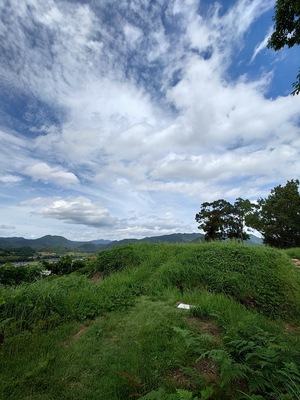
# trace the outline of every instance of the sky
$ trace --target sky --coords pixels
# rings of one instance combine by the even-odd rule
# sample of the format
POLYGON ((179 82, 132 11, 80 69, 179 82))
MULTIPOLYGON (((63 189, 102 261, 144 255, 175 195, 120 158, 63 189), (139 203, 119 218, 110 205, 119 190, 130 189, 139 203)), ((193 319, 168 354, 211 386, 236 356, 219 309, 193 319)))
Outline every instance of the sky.
POLYGON ((49 234, 79 240, 138 238, 175 233, 198 232, 195 216, 202 203, 223 198, 231 202, 240 197, 252 200, 268 196, 272 187, 300 177, 300 96, 290 96, 300 63, 299 47, 275 51, 266 47, 274 25, 273 17, 275 0, 125 0, 2 0, 0 6, 0 237, 22 236, 26 238, 36 238, 49 234))

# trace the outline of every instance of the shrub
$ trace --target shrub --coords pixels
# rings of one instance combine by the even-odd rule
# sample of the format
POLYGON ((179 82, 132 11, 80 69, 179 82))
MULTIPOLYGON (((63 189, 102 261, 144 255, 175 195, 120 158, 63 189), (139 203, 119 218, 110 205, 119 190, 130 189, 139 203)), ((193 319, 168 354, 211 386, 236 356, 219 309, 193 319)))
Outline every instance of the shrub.
POLYGON ((31 282, 41 277, 41 271, 42 271, 41 267, 23 265, 17 266, 7 264, 0 267, 0 284, 5 285, 18 285, 23 282, 31 282))

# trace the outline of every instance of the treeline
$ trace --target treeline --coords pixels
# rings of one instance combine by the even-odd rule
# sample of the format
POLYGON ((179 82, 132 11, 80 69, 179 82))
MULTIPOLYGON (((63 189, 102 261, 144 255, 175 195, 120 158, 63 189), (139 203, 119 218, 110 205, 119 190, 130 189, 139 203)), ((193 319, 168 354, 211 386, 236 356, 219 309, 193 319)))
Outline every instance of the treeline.
POLYGON ((275 187, 267 198, 260 198, 254 203, 247 199, 238 198, 233 204, 223 199, 202 203, 200 210, 196 215, 195 219, 199 224, 198 228, 204 231, 206 241, 218 240, 235 239, 241 241, 249 239, 247 231, 247 227, 255 229, 262 234, 264 244, 280 248, 300 247, 300 205, 299 180, 292 180, 287 182, 285 186, 280 185, 275 187))
POLYGON ((0 264, 5 263, 12 262, 27 261, 32 261, 36 254, 35 250, 29 247, 20 247, 22 248, 10 249, 4 249, 0 248, 0 264))
POLYGON ((24 282, 29 283, 41 278, 43 270, 40 266, 32 266, 24 265, 16 266, 9 264, 4 265, 0 266, 0 285, 13 286, 18 285, 24 282))
POLYGON ((81 271, 87 266, 88 262, 83 260, 74 259, 69 255, 65 255, 56 262, 49 262, 45 260, 41 261, 38 265, 25 265, 15 266, 8 263, 4 265, 0 266, 0 284, 8 286, 13 286, 18 285, 24 282, 29 283, 48 276, 49 275, 67 275, 72 273, 76 271, 81 271))
POLYGON ((79 259, 73 259, 71 255, 66 255, 62 257, 56 262, 49 262, 45 260, 42 261, 43 268, 51 272, 51 274, 60 275, 67 275, 71 273, 79 270, 85 267, 86 265, 86 261, 79 259))

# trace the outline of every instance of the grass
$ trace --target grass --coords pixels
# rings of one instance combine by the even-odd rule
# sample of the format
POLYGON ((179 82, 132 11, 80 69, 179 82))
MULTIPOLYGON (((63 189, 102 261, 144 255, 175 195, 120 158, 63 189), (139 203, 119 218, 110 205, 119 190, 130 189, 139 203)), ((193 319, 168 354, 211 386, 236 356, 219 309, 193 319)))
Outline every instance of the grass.
POLYGON ((14 287, 3 287, 0 292, 1 318, 0 326, 5 338, 0 350, 0 398, 13 400, 96 399, 224 399, 300 399, 300 375, 297 367, 300 363, 299 317, 300 303, 300 274, 292 264, 286 252, 264 247, 251 247, 228 243, 178 245, 137 243, 99 253, 97 261, 89 265, 86 275, 72 274, 68 276, 54 277, 14 287), (177 309, 175 304, 180 301, 195 305, 190 311, 177 309), (89 279, 97 273, 98 280, 89 279))
POLYGON ((299 259, 300 261, 300 247, 298 247, 296 248, 286 249, 285 251, 287 255, 291 258, 295 259, 299 259))

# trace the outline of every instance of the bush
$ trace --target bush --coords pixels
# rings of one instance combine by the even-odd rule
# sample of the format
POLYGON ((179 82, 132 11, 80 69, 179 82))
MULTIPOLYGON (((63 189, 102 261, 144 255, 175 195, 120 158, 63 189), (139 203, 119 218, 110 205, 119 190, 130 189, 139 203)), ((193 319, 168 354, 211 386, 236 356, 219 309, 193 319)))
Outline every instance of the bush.
POLYGON ((79 270, 83 269, 86 265, 85 261, 81 260, 73 260, 71 256, 70 255, 66 255, 62 257, 61 258, 58 262, 51 264, 48 263, 47 267, 53 274, 60 275, 67 275, 79 270))
POLYGON ((7 264, 3 266, 0 266, 0 284, 5 285, 18 285, 23 282, 31 282, 41 277, 41 271, 42 271, 41 267, 38 267, 22 265, 17 267, 13 265, 7 264))

